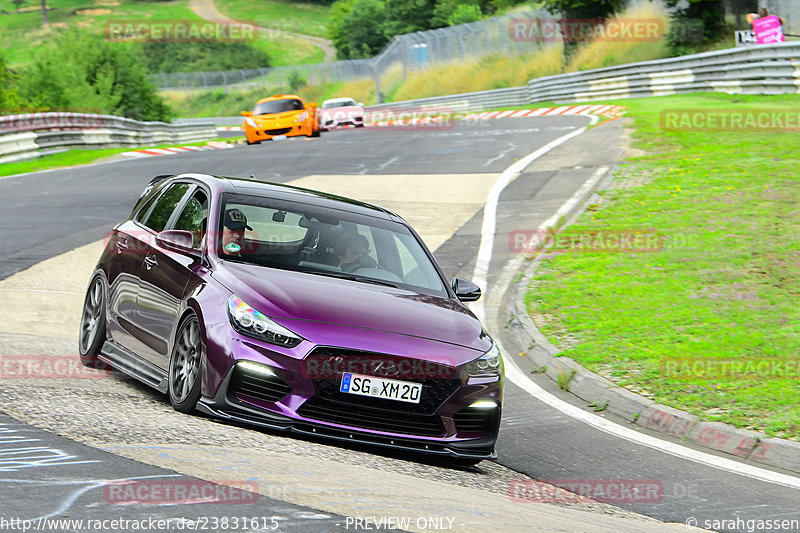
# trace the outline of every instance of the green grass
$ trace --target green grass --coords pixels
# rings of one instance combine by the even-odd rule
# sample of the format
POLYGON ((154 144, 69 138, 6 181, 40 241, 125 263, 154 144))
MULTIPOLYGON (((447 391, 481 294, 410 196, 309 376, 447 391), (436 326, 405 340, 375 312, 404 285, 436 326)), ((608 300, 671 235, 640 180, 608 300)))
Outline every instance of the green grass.
MULTIPOLYGON (((252 44, 265 51, 270 56, 270 66, 300 65, 320 63, 324 60, 324 54, 323 50, 298 37, 287 36, 273 39, 263 39, 252 44)), ((253 65, 253 68, 258 68, 258 65, 253 65)))
MULTIPOLYGON (((8 13, 0 14, 0 47, 10 65, 23 66, 31 62, 31 50, 53 39, 54 34, 68 27, 84 27, 98 34, 103 34, 106 23, 128 21, 135 22, 142 21, 201 20, 188 6, 188 0, 172 0, 153 2, 144 2, 132 0, 122 0, 119 5, 97 5, 91 0, 48 0, 48 27, 42 28, 40 11, 36 10, 19 13, 13 12, 13 6, 8 0, 5 9, 8 13), (85 13, 83 9, 102 10, 85 13)), ((298 37, 282 36, 277 31, 248 44, 267 53, 273 66, 322 62, 324 55, 321 49, 298 37)), ((304 7, 299 9, 285 7, 283 17, 292 20, 296 17, 293 12, 304 13, 305 4, 296 4, 304 7)), ((261 19, 254 17, 252 12, 241 19, 249 21, 261 19)), ((274 26, 263 19, 264 26, 274 26)), ((39 5, 29 1, 27 7, 39 5)), ((252 65, 254 69, 265 65, 252 65)), ((320 7, 323 13, 328 9, 320 7)), ((281 5, 279 1, 270 3, 281 5)), ((297 18, 302 21, 302 14, 297 18)))
POLYGON ((270 0, 258 0, 254 2, 250 0, 215 0, 215 4, 218 10, 232 18, 240 21, 255 22, 257 25, 275 30, 327 38, 327 26, 330 7, 316 4, 292 1, 270 0))
MULTIPOLYGON (((31 59, 31 50, 52 39, 55 33, 67 27, 84 27, 99 34, 103 34, 105 23, 112 21, 134 21, 151 20, 156 21, 179 20, 202 20, 188 8, 188 0, 173 0, 154 2, 139 2, 132 0, 122 0, 121 5, 109 6, 96 5, 92 0, 48 0, 48 27, 42 28, 40 11, 36 10, 22 13, 14 13, 12 4, 7 1, 6 14, 0 14, 0 45, 9 64, 16 66, 28 64, 31 59), (83 9, 104 10, 101 12, 82 13, 83 9)), ((39 4, 29 1, 26 5, 30 7, 39 4)))
MULTIPOLYGON (((191 143, 172 143, 149 147, 144 146, 138 147, 91 149, 74 149, 25 161, 6 163, 0 164, 0 176, 5 176, 83 165, 100 162, 123 152, 152 148, 160 148, 178 145, 183 146, 201 146, 211 141, 202 141, 191 143)), ((228 141, 231 139, 217 138, 216 141, 228 141)))
POLYGON ((800 190, 797 185, 800 165, 800 138, 797 133, 744 131, 707 132, 662 130, 658 122, 662 109, 800 109, 799 96, 741 96, 713 93, 618 101, 635 121, 636 146, 648 155, 629 159, 616 179, 621 181, 645 179, 641 185, 604 192, 601 204, 591 207, 569 231, 574 234, 654 230, 667 238, 662 250, 642 253, 565 252, 545 258, 527 297, 528 308, 552 340, 566 348, 564 354, 628 387, 648 392, 656 401, 697 414, 703 418, 763 431, 770 436, 800 438, 800 381, 796 378, 773 379, 693 377, 689 379, 667 378, 658 367, 665 359, 686 358, 723 361, 796 360, 800 355, 800 245, 800 190), (566 345, 567 335, 579 341, 566 345))

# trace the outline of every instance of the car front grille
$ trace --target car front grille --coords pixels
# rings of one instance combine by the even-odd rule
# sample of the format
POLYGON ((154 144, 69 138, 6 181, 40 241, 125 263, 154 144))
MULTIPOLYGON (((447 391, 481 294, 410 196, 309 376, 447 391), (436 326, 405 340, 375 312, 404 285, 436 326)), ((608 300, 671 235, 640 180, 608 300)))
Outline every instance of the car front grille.
POLYGON ((422 415, 407 413, 390 412, 386 410, 346 404, 313 398, 304 403, 298 412, 301 416, 315 420, 371 430, 410 435, 437 437, 444 435, 443 427, 438 416, 422 415))
MULTIPOLYGON (((461 386, 454 367, 438 363, 430 363, 426 367, 426 375, 421 375, 400 371, 391 375, 377 373, 377 377, 423 384, 419 403, 413 403, 348 394, 339 391, 340 375, 311 379, 317 396, 302 406, 298 413, 309 418, 375 430, 426 436, 442 436, 443 427, 436 412, 461 386)), ((344 362, 344 367, 349 368, 348 359, 362 361, 386 361, 390 359, 399 368, 412 369, 414 360, 391 355, 334 348, 321 347, 314 350, 308 357, 315 357, 317 362, 330 362, 328 368, 335 368, 334 361, 344 362), (401 362, 409 363, 404 367, 401 362)))
POLYGON ((237 366, 234 371, 229 387, 229 395, 233 395, 252 398, 266 402, 276 402, 287 396, 291 391, 290 386, 278 376, 269 376, 246 371, 237 366))
POLYGON ((291 131, 292 127, 287 127, 289 128, 279 128, 277 129, 265 130, 265 133, 269 135, 282 135, 287 133, 291 131))

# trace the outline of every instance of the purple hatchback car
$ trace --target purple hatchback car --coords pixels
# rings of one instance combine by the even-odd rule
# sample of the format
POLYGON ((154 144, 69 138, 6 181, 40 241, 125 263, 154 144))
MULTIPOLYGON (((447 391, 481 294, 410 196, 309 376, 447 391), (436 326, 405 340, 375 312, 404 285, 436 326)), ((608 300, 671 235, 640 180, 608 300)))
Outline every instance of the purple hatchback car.
POLYGON ((84 365, 107 364, 169 395, 173 408, 186 413, 197 410, 220 418, 275 429, 451 457, 463 464, 497 456, 494 448, 500 422, 503 393, 503 363, 498 348, 463 302, 480 298, 480 288, 457 277, 451 286, 416 232, 398 215, 376 206, 316 191, 243 179, 185 174, 156 177, 142 195, 129 218, 112 229, 87 291, 81 323, 79 349, 84 365))

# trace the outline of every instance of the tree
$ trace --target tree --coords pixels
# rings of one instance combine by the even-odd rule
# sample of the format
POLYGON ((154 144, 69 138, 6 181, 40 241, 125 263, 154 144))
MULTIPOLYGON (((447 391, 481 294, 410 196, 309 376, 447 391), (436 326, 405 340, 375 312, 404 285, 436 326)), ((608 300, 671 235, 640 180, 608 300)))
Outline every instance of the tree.
POLYGON ((694 47, 699 44, 716 42, 721 37, 725 27, 725 8, 722 0, 688 0, 688 5, 678 8, 679 0, 665 0, 666 5, 673 9, 671 28, 669 38, 671 50, 674 55, 680 55, 695 52, 694 47))
POLYGON ((386 21, 386 6, 382 0, 339 0, 332 5, 329 21, 329 34, 337 50, 337 58, 342 59, 351 59, 371 57, 379 52, 389 40, 384 32, 384 25, 386 21))
POLYGON ((41 10, 42 26, 44 26, 48 24, 47 8, 46 1, 47 0, 41 0, 41 10))
POLYGON ((434 12, 436 2, 433 0, 392 0, 387 2, 385 12, 386 22, 384 26, 384 33, 388 40, 395 36, 419 31, 423 31, 437 27, 441 27, 442 25, 433 26, 434 12))
POLYGON ((5 59, 0 55, 0 112, 20 109, 23 105, 17 93, 15 85, 16 78, 13 71, 7 67, 5 59))
POLYGON ((381 0, 357 0, 353 3, 351 11, 342 19, 341 30, 346 36, 350 52, 350 58, 367 58, 379 53, 388 41, 383 29, 386 22, 385 5, 381 0))
MULTIPOLYGON (((450 19, 459 8, 463 5, 474 5, 480 13, 480 7, 477 0, 438 0, 434 8, 434 14, 431 23, 432 27, 441 27, 451 25, 450 19)), ((471 22, 474 20, 470 20, 467 22, 471 22)))
POLYGON ((328 33, 337 51, 337 58, 342 60, 349 59, 351 54, 350 43, 346 35, 341 28, 342 22, 346 16, 350 13, 355 0, 337 0, 332 5, 329 14, 328 29, 328 33))
POLYGON ((565 18, 576 19, 606 19, 626 5, 626 0, 544 0, 544 7, 550 12, 565 18))
POLYGON ((60 35, 50 44, 42 47, 35 52, 33 65, 23 72, 17 83, 20 96, 35 107, 46 109, 71 109, 119 115, 139 120, 167 120, 171 112, 157 94, 154 87, 147 78, 146 71, 141 60, 132 49, 118 43, 108 43, 98 36, 78 30, 71 30, 60 35))
POLYGON ((479 6, 474 4, 461 4, 456 8, 447 21, 449 25, 456 25, 470 23, 478 21, 483 18, 482 13, 479 6))
POLYGON ((25 4, 25 0, 12 0, 13 5, 15 6, 15 10, 19 13, 19 9, 25 4))

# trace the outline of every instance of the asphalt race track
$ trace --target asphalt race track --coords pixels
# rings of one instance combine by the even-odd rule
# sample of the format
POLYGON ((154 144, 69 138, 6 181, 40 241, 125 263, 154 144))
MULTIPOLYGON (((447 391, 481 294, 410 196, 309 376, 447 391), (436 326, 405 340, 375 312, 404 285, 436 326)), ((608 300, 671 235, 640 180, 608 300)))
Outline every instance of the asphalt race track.
MULTIPOLYGON (((598 430, 545 403, 507 380, 503 423, 498 444, 499 460, 460 470, 433 461, 310 439, 299 439, 172 412, 166 399, 132 380, 114 375, 106 379, 44 380, 0 380, 0 451, 0 514, 33 520, 43 517, 199 517, 225 514, 268 521, 248 530, 270 530, 273 517, 281 531, 358 530, 352 516, 375 516, 387 510, 415 518, 404 529, 430 531, 435 523, 416 524, 418 517, 440 518, 441 529, 463 530, 666 531, 658 521, 704 525, 706 520, 729 521, 720 531, 747 531, 747 521, 800 519, 800 479, 789 485, 724 470, 707 461, 693 461, 598 430), (254 506, 217 503, 135 506, 109 500, 104 482, 147 477, 200 481, 248 480, 258 484, 260 494, 238 495, 259 502, 254 506), (535 480, 621 480, 653 482, 664 488, 659 498, 614 503, 616 507, 575 497, 550 506, 510 499, 509 488, 535 480), (20 442, 53 460, 12 462, 9 450, 20 442), (554 521, 536 523, 520 519, 529 515, 554 521)), ((449 277, 472 278, 481 237, 484 201, 496 178, 519 158, 589 123, 587 116, 564 116, 494 120, 439 129, 352 129, 325 133, 318 139, 295 139, 227 149, 132 159, 0 179, 0 250, 0 356, 31 354, 65 356, 76 353, 78 311, 103 235, 127 214, 144 186, 154 175, 193 172, 245 177, 322 189, 388 206, 409 220, 422 235, 449 277)), ((504 189, 499 199, 494 244, 485 294, 491 294, 503 266, 516 255, 509 247, 509 232, 539 227, 601 167, 612 168, 624 156, 623 123, 616 119, 592 128, 540 157, 504 189)), ((540 374, 530 374, 530 361, 506 353, 537 385, 568 403, 590 409, 540 374)), ((689 448, 690 444, 639 428, 604 412, 596 415, 689 448)), ((512 344, 500 327, 489 332, 508 346, 512 344)))

